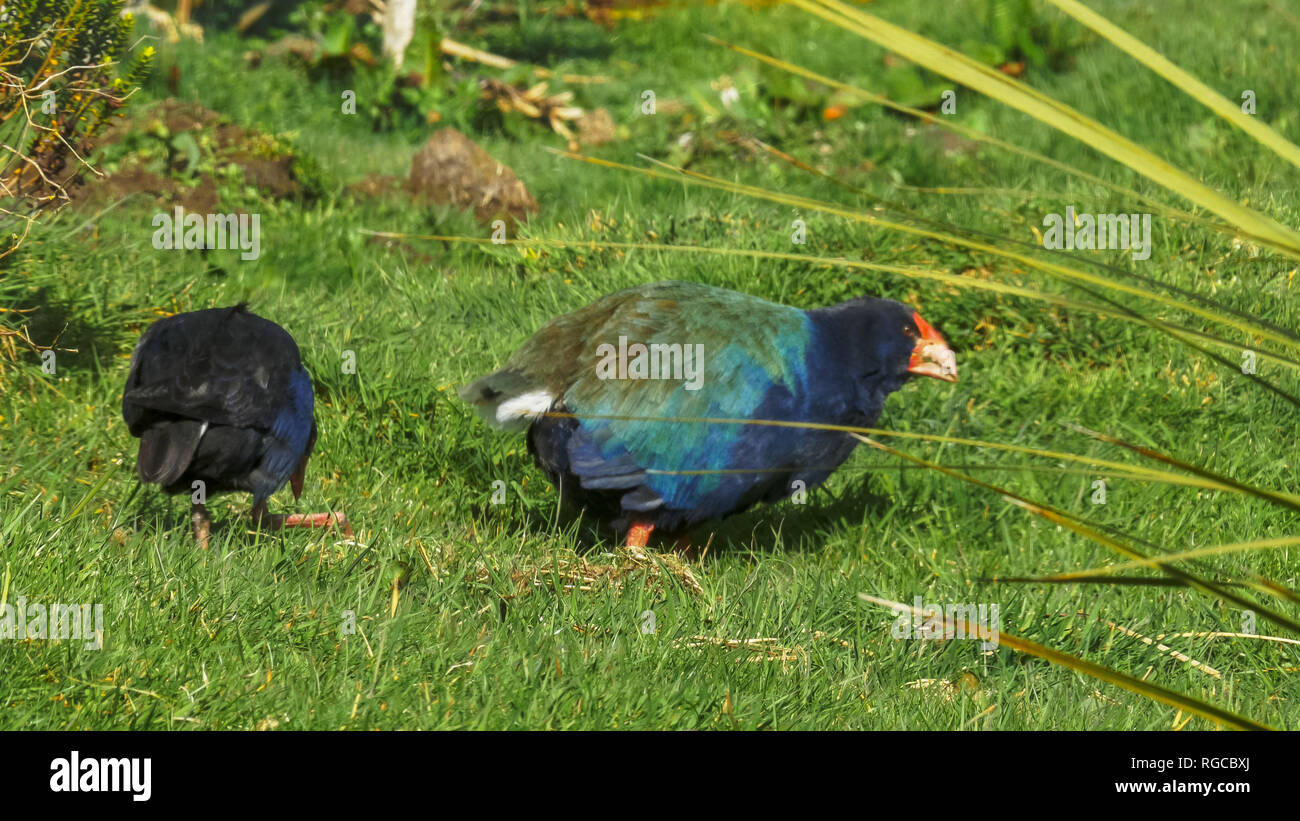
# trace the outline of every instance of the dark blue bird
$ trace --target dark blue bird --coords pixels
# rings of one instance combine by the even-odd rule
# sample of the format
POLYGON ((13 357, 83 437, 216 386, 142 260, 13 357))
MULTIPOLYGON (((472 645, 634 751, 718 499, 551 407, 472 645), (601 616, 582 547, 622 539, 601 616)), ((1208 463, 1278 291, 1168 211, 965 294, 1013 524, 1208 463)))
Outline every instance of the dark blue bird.
POLYGON ((856 426, 874 426, 888 396, 916 374, 956 382, 956 358, 942 337, 912 309, 896 301, 867 297, 808 311, 697 283, 661 282, 620 291, 547 323, 498 370, 460 391, 490 423, 508 429, 527 428, 529 449, 563 496, 628 534, 629 544, 643 545, 651 530, 680 531, 822 483, 849 455, 858 442, 840 431, 699 421, 703 419, 770 420, 856 426))
POLYGON ((179 314, 159 320, 144 333, 134 350, 122 402, 123 417, 132 435, 139 438, 138 472, 142 482, 159 484, 167 494, 191 493, 195 537, 206 548, 211 527, 203 503, 214 493, 237 491, 252 492, 254 522, 265 527, 338 525, 351 535, 344 514, 269 515, 267 499, 288 481, 296 499, 301 495, 305 468, 317 438, 312 384, 293 339, 281 326, 255 315, 242 305, 179 314))

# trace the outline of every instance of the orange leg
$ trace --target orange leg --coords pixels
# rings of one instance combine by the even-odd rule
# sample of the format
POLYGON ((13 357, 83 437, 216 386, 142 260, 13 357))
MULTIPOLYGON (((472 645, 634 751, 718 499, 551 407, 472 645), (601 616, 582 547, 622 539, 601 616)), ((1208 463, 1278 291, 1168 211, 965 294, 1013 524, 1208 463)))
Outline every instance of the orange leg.
POLYGON ((332 512, 309 514, 295 514, 289 515, 268 513, 265 503, 255 506, 251 512, 254 523, 269 530, 279 529, 285 527, 326 527, 337 526, 346 538, 353 537, 353 531, 344 512, 332 512))
POLYGON ((627 533, 626 547, 633 547, 642 548, 646 547, 651 533, 654 529, 654 525, 649 523, 633 522, 627 533))
POLYGON ((322 527, 337 526, 342 532, 345 537, 349 538, 353 537, 353 532, 345 514, 341 512, 325 512, 327 513, 303 514, 294 514, 286 516, 282 523, 282 527, 322 527))

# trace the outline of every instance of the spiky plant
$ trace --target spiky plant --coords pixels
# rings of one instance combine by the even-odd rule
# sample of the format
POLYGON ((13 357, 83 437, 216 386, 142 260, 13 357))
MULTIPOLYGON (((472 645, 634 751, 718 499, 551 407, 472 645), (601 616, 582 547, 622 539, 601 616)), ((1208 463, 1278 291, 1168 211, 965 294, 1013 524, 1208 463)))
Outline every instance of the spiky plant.
MULTIPOLYGON (((122 14, 123 0, 3 0, 0 4, 0 302, 13 282, 3 275, 38 215, 68 202, 68 187, 91 168, 88 158, 95 139, 112 116, 122 116, 124 106, 147 72, 155 51, 146 46, 125 64, 121 61, 131 48, 132 17, 122 14)), ((23 328, 23 314, 0 303, 0 375, 7 357, 12 362, 20 348, 41 349, 48 347, 30 339, 23 328)))

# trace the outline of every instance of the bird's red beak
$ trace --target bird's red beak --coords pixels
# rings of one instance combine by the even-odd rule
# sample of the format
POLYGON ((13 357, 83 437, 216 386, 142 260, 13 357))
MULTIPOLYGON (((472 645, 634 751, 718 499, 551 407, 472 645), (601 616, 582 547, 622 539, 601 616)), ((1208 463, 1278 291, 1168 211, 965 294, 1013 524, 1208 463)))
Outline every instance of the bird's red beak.
POLYGON ((913 313, 913 319, 921 335, 911 355, 908 369, 909 373, 931 377, 953 383, 958 381, 955 355, 942 336, 917 313, 913 313))

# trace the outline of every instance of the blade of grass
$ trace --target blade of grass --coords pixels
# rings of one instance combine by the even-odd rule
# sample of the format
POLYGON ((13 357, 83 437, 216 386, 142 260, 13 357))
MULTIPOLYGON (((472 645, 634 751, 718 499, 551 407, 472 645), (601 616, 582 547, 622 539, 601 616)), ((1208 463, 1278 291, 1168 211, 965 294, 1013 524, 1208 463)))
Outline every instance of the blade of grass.
POLYGON ((564 151, 548 149, 560 156, 592 164, 659 178, 697 181, 704 186, 804 209, 820 211, 887 230, 894 230, 1014 260, 1061 280, 1114 290, 1176 309, 1299 349, 1300 341, 1253 323, 1212 311, 1163 295, 1066 266, 1048 262, 1035 257, 969 239, 888 220, 821 201, 767 190, 760 187, 731 182, 690 170, 653 160, 656 164, 673 171, 673 175, 657 174, 652 170, 564 151))
MULTIPOLYGON (((1078 463, 1090 464, 1135 474, 1134 478, 1198 487, 1211 490, 1244 493, 1249 492, 1231 484, 1200 481, 1189 477, 1092 457, 990 441, 902 431, 894 431, 863 427, 799 421, 710 417, 669 417, 589 413, 579 414, 551 411, 540 415, 549 418, 583 419, 672 423, 751 425, 845 432, 867 442, 866 435, 886 436, 948 444, 987 448, 1022 453, 1078 463)), ((950 468, 897 452, 903 457, 918 464, 950 473, 950 468)), ((893 450, 880 443, 873 443, 873 447, 888 451, 893 450)), ((1287 494, 1279 494, 1299 503, 1300 497, 1287 494)))
POLYGON ((963 54, 868 13, 834 0, 789 0, 792 4, 877 44, 921 66, 1013 108, 1102 153, 1187 200, 1215 213, 1253 238, 1293 258, 1300 259, 1300 234, 1263 214, 1240 205, 1212 189, 1151 152, 1078 111, 963 54))
POLYGON ((1275 538, 1222 544, 1173 553, 1160 554, 1158 558, 1150 558, 1125 562, 1119 564, 1102 566, 1093 569, 1056 574, 1044 578, 1053 581, 1067 581, 1084 577, 1096 577, 1141 567, 1155 568, 1159 562, 1168 562, 1183 561, 1238 552, 1273 549, 1300 545, 1300 537, 1279 537, 1275 538))
MULTIPOLYGON (((1209 356, 1222 365, 1235 371, 1237 367, 1234 363, 1187 340, 1171 329, 1163 328, 1142 314, 1096 291, 1079 281, 1136 294, 1142 298, 1180 307, 1204 317, 1242 328, 1242 323, 1223 313, 1192 307, 1186 303, 1132 286, 1127 286, 1068 267, 1048 264, 1031 257, 1010 253, 997 247, 974 242, 949 235, 939 234, 905 227, 897 223, 890 223, 891 227, 939 238, 955 243, 1009 257, 1058 276, 1066 275, 1070 285, 1110 305, 1117 311, 1170 336, 1179 342, 1209 356)), ((1252 383, 1280 396, 1300 408, 1300 400, 1257 374, 1246 374, 1252 383)), ((1290 332, 1267 330, 1262 334, 1277 340, 1285 340, 1294 345, 1300 343, 1300 338, 1290 332)), ((723 182, 689 170, 672 166, 647 157, 650 161, 685 175, 723 182)), ((868 215, 858 214, 849 218, 870 222, 868 215)), ((1261 324, 1246 324, 1261 333, 1261 324)), ((1244 314, 1234 310, 1233 315, 1240 317, 1244 314)), ((817 208, 815 203, 805 207, 817 208)), ((1247 318, 1258 323, 1252 316, 1247 318)))
MULTIPOLYGON (((1140 551, 1091 527, 1080 518, 1061 510, 1035 502, 1010 491, 880 443, 859 434, 850 434, 860 441, 903 459, 928 466, 939 472, 998 494, 1024 510, 1066 528, 1131 559, 1148 559, 1140 551)), ((1237 594, 1210 581, 1163 562, 1157 562, 1157 568, 1168 575, 1186 582, 1189 586, 1203 593, 1230 601, 1245 609, 1253 610, 1272 622, 1300 635, 1300 624, 1283 614, 1237 594)))
POLYGON ((94 486, 90 488, 69 514, 59 523, 60 528, 76 518, 92 498, 100 491, 113 475, 116 471, 118 465, 114 465, 104 472, 104 474, 94 486))
MULTIPOLYGON (((1295 592, 1283 585, 1256 574, 1254 579, 1241 580, 1236 586, 1247 587, 1269 596, 1285 600, 1294 603, 1300 603, 1300 593, 1295 592)), ((1121 538, 1126 538, 1132 543, 1148 549, 1153 556, 1162 557, 1166 552, 1162 547, 1139 537, 1124 532, 1112 526, 1099 524, 1097 528, 1121 538)), ((1201 572, 1214 572, 1214 568, 1203 565, 1200 568, 1201 572)))
MULTIPOLYGON (((1221 725, 1242 730, 1270 730, 1274 728, 1209 703, 1130 675, 998 630, 998 642, 1019 652, 1033 656, 1145 697, 1200 716, 1221 725)), ((860 593, 859 598, 869 603, 892 610, 900 614, 921 618, 925 616, 921 609, 910 605, 860 593)), ((962 635, 977 635, 966 621, 955 616, 951 618, 953 630, 962 630, 962 635)), ((945 615, 945 632, 949 618, 945 615)))
MULTIPOLYGON (((1184 288, 1122 268, 1091 256, 1073 256, 1064 250, 1044 249, 1039 245, 1022 240, 997 235, 990 232, 958 225, 929 217, 865 190, 831 174, 826 173, 795 157, 752 137, 750 142, 771 155, 790 165, 855 193, 880 206, 930 226, 970 236, 976 236, 1034 251, 1044 251, 1059 258, 1073 260, 1116 275, 1130 278, 1150 287, 1159 288, 1217 311, 1228 313, 1256 323, 1300 343, 1300 335, 1257 316, 1184 288)), ((956 189, 913 189, 915 191, 927 190, 938 192, 952 191, 956 189)), ((1095 293, 1087 288, 1082 290, 1096 297, 1095 293)))
MULTIPOLYGON (((1081 575, 1076 578, 1063 578, 1054 575, 1041 577, 1027 576, 1006 576, 980 577, 977 582, 993 584, 1009 583, 1026 584, 1088 584, 1093 583, 1129 586, 1186 587, 1186 583, 1180 580, 1166 577, 1150 577, 1091 575, 1081 575)), ((1218 580, 1216 584, 1227 586, 1242 586, 1241 582, 1218 580)))
MULTIPOLYGON (((1063 475, 1102 476, 1106 478, 1139 481, 1165 481, 1142 473, 1119 471, 1111 469, 1104 471, 1036 465, 984 464, 948 464, 953 469, 981 471, 1030 472, 1043 472, 1063 475)), ((647 475, 747 475, 773 473, 789 473, 789 468, 776 468, 694 469, 645 469, 647 475)), ((911 465, 881 464, 838 468, 838 472, 846 473, 869 472, 893 472, 901 470, 924 470, 921 466, 911 465)), ((836 472, 838 466, 806 466, 804 470, 812 472, 836 472)), ((1186 485, 1181 480, 1164 483, 1188 486, 1202 487, 1199 481, 1192 485, 1186 485)))
POLYGON ((1300 511, 1300 501, 1294 496, 1264 489, 1239 481, 1207 469, 1177 459, 1152 449, 1126 442, 1117 438, 1070 423, 1064 423, 1065 427, 1103 442, 1122 447, 1149 458, 1178 468, 1218 483, 1231 486, 1239 491, 1293 510, 1300 511))
POLYGON ((1160 653, 1180 662, 1187 664, 1194 669, 1207 674, 1217 679, 1222 679, 1222 673, 1212 667, 1190 657, 1162 643, 1157 639, 1152 639, 1130 628, 1107 620, 1106 624, 1113 630, 1140 641, 1145 645, 1154 648, 1160 653))
POLYGON ((937 117, 925 111, 899 104, 885 97, 793 64, 775 57, 724 41, 712 36, 707 36, 711 42, 785 71, 914 117, 928 124, 948 130, 970 140, 994 146, 1049 166, 1142 203, 1155 211, 1185 223, 1198 224, 1229 234, 1238 234, 1232 226, 1202 218, 1149 197, 1133 189, 1119 185, 1052 158, 957 123, 949 119, 937 117))
POLYGON ((1255 373, 1241 371, 1239 364, 1186 338, 1180 330, 1167 325, 1159 326, 1151 319, 1093 289, 1076 284, 1078 289, 1126 314, 1130 315, 1136 320, 1148 325, 1166 334, 1182 344, 1210 358, 1230 371, 1238 372, 1255 386, 1267 390, 1300 409, 1300 399, 1273 383, 1255 373))
MULTIPOLYGON (((358 229, 364 235, 396 239, 423 240, 497 247, 503 245, 523 247, 548 247, 596 250, 640 250, 679 253, 696 253, 803 262, 807 264, 882 272, 918 279, 927 279, 943 282, 954 287, 990 291, 1047 303, 1074 310, 1089 311, 1105 317, 1161 329, 1167 328, 1237 351, 1243 348, 1241 344, 1202 331, 1139 315, 1127 308, 1121 309, 1077 301, 1070 298, 992 280, 987 280, 924 269, 895 266, 836 257, 821 257, 785 252, 649 243, 629 243, 588 240, 530 239, 512 239, 499 242, 488 238, 444 235, 427 235, 358 229)), ((1300 361, 1261 347, 1253 347, 1257 356, 1294 370, 1300 370, 1300 361)))
POLYGON ((1142 42, 1077 0, 1046 0, 1051 4, 1107 40, 1198 102, 1295 166, 1300 169, 1300 149, 1269 126, 1264 120, 1244 113, 1240 103, 1229 100, 1142 42))

